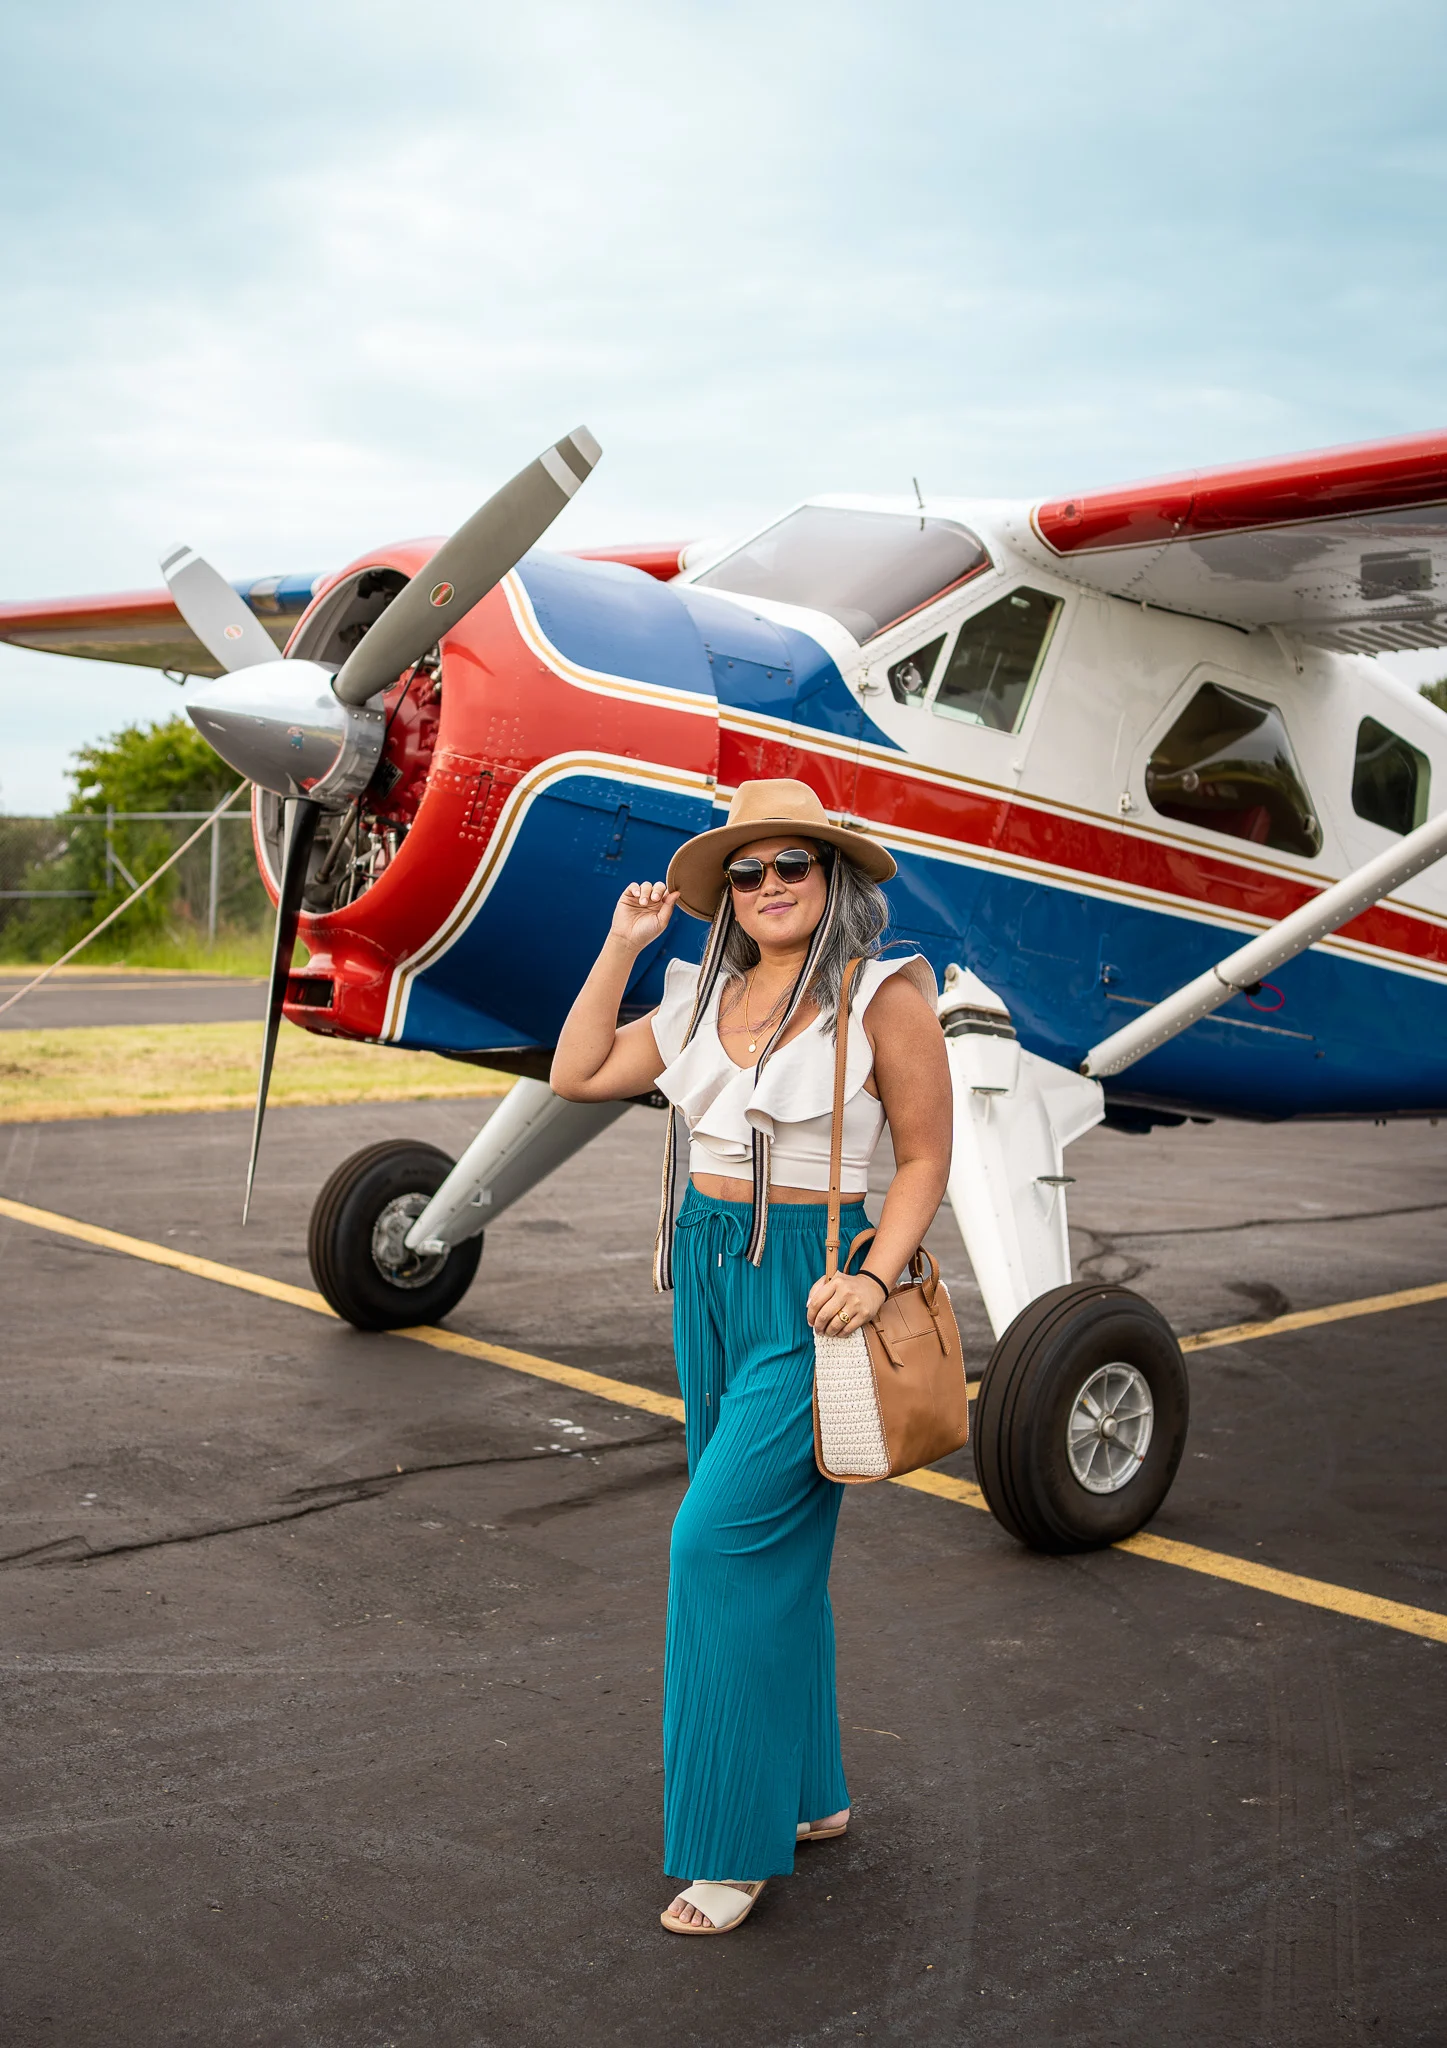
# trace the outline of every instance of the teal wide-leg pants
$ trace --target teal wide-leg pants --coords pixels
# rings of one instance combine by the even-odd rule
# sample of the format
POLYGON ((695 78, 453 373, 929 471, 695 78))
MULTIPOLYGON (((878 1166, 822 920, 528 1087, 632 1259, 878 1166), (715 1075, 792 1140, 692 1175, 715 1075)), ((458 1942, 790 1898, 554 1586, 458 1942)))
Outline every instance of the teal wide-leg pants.
MULTIPOLYGON (((714 1200, 690 1187, 679 1217, 675 1245, 675 1349, 684 1402, 690 1484, 673 1527, 664 1686, 665 1869, 682 1880, 762 1879, 792 1872, 797 1824, 847 1806, 836 1701, 834 1632, 827 1585, 842 1488, 817 1472, 812 1423, 814 1340, 804 1312, 808 1291, 824 1271, 827 1205, 771 1204, 763 1263, 755 1269, 745 1258, 749 1205, 714 1200)), ((856 1203, 842 1214, 843 1243, 868 1224, 856 1203)))

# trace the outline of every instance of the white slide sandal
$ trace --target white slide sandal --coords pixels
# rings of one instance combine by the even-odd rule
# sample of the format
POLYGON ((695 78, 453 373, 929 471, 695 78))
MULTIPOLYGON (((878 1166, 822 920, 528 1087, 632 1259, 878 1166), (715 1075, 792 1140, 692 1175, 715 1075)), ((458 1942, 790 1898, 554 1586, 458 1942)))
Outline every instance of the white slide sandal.
POLYGON ((668 1931, 683 1935, 704 1935, 721 1934, 734 1930, 748 1915, 764 1887, 764 1881, 699 1881, 689 1886, 679 1895, 683 1901, 708 1917, 711 1925, 683 1922, 665 1911, 660 1915, 661 1923, 668 1931))

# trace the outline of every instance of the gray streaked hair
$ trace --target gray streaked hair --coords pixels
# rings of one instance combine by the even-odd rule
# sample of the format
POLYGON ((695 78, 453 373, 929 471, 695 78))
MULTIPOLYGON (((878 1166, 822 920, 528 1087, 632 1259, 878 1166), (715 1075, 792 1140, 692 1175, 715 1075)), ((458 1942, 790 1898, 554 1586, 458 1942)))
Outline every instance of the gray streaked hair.
MULTIPOLYGON (((880 952, 889 920, 888 902, 881 887, 841 850, 808 839, 825 862, 831 861, 836 873, 836 901, 832 923, 811 976, 808 992, 819 1006, 829 1036, 834 1036, 840 987, 845 965, 852 957, 873 958, 880 952)), ((760 950, 735 919, 731 919, 724 943, 722 967, 727 975, 742 976, 759 962, 760 950)))

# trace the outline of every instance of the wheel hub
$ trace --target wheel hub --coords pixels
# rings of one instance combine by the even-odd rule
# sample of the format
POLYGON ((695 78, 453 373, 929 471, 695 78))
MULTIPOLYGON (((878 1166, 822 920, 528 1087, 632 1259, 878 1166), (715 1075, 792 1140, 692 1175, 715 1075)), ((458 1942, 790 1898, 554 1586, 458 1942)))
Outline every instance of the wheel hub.
POLYGON ((1073 1476, 1087 1491, 1097 1494, 1112 1494, 1128 1484, 1142 1466, 1150 1441, 1154 1418, 1154 1402, 1148 1382, 1136 1368, 1120 1361, 1097 1368, 1081 1387, 1070 1409, 1066 1429, 1066 1448, 1073 1476))
POLYGON ((435 1278, 447 1261, 448 1253, 421 1255, 409 1250, 405 1243, 406 1234, 428 1204, 430 1197, 420 1192, 395 1197, 380 1212, 373 1227, 371 1245, 373 1261, 391 1286, 407 1290, 422 1288, 435 1278))

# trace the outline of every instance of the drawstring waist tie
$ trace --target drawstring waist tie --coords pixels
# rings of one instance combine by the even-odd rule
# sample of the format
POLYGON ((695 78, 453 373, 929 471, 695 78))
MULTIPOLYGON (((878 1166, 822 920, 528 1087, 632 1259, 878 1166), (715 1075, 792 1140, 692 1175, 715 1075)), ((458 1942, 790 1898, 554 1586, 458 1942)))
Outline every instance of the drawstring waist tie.
MULTIPOLYGON (((680 1231, 713 1226, 719 1228, 723 1250, 731 1257, 747 1257, 750 1244, 753 1207, 749 1201, 732 1201, 704 1194, 690 1182, 674 1226, 680 1231)), ((822 1241, 827 1232, 828 1206, 827 1197, 815 1203, 776 1202, 769 1205, 770 1231, 791 1238, 814 1234, 822 1241)), ((844 1202, 840 1216, 850 1219, 853 1228, 842 1233, 846 1239, 869 1226, 862 1198, 844 1202)))

